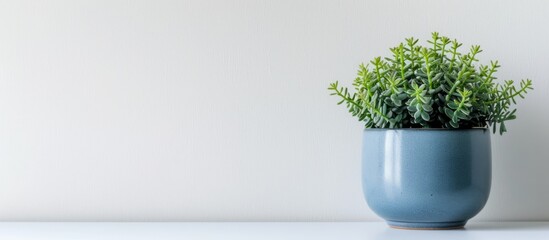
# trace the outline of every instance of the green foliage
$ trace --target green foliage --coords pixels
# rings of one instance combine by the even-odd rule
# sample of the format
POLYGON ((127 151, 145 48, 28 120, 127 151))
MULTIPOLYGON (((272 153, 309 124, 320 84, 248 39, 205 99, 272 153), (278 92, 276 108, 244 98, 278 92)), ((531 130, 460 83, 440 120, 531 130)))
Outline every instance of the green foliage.
POLYGON ((533 89, 531 79, 522 80, 517 88, 511 79, 498 84, 494 75, 500 66, 496 60, 487 65, 477 65, 477 55, 482 52, 479 46, 472 46, 469 52, 463 53, 458 51, 462 44, 434 32, 427 48, 417 44, 418 40, 411 38, 391 49, 392 56, 387 58, 375 57, 368 65, 360 64, 357 78, 353 81, 354 91, 350 92, 346 87, 340 87, 337 81, 329 85, 330 94, 340 97, 339 104, 345 104, 351 114, 365 123, 366 128, 455 128, 492 127, 495 134, 498 127, 500 135, 506 132, 505 121, 515 119, 516 109, 510 109, 512 104, 516 104, 517 97, 523 98, 529 89, 533 89))

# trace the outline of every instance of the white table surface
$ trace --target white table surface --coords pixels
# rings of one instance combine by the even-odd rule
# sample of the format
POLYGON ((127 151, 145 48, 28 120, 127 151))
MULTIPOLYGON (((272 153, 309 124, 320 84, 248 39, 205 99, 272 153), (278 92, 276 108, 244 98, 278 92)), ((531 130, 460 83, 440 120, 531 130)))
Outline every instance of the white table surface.
POLYGON ((396 240, 403 239, 410 240, 419 239, 424 240, 435 239, 439 240, 468 239, 496 239, 500 240, 511 239, 545 240, 549 239, 549 222, 470 222, 464 230, 441 230, 437 231, 415 230, 398 230, 389 228, 382 222, 257 222, 199 223, 175 222, 133 223, 93 222, 79 222, 75 223, 63 222, 47 222, 41 223, 31 222, 1 222, 0 227, 0 239, 16 240, 21 239, 69 239, 73 240, 88 239, 130 239, 134 240, 149 239, 167 240, 174 239, 219 239, 228 240, 237 239, 241 240, 282 239, 287 240, 320 239, 354 240, 385 239, 396 240))

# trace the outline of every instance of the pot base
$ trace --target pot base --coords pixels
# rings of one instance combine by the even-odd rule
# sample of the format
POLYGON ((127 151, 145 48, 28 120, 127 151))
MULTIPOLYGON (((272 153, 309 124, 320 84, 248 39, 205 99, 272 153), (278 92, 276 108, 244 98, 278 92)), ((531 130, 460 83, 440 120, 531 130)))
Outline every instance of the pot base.
POLYGON ((445 222, 409 222, 391 221, 387 221, 388 225, 393 228, 397 229, 416 230, 448 230, 463 229, 467 221, 445 222))

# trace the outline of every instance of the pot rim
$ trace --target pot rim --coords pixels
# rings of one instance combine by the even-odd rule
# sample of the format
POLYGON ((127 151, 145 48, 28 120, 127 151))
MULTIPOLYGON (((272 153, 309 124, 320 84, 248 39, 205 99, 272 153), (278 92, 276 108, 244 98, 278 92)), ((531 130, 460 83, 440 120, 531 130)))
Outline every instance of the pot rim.
POLYGON ((364 131, 415 131, 476 131, 480 130, 485 131, 491 130, 487 127, 475 127, 471 128, 460 128, 456 129, 446 128, 365 128, 364 131))

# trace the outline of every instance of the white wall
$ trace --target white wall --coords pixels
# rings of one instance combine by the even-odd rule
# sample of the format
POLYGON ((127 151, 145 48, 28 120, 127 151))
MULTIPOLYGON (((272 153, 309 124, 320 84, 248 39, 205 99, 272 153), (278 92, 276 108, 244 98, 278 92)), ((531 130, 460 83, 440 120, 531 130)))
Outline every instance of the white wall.
POLYGON ((321 0, 283 1, 68 1, 0 1, 0 220, 375 220, 379 219, 366 206, 361 192, 360 171, 361 124, 349 116, 326 91, 328 83, 337 79, 348 84, 354 77, 358 64, 375 56, 389 54, 388 49, 406 37, 415 36, 424 40, 435 30, 467 44, 480 44, 485 50, 481 56, 483 60, 499 59, 503 67, 498 76, 503 79, 532 78, 536 89, 519 105, 518 120, 509 123, 509 134, 493 136, 493 190, 488 205, 476 220, 549 220, 549 153, 548 69, 549 59, 549 3, 545 1, 370 1, 360 0, 338 1, 321 0))

